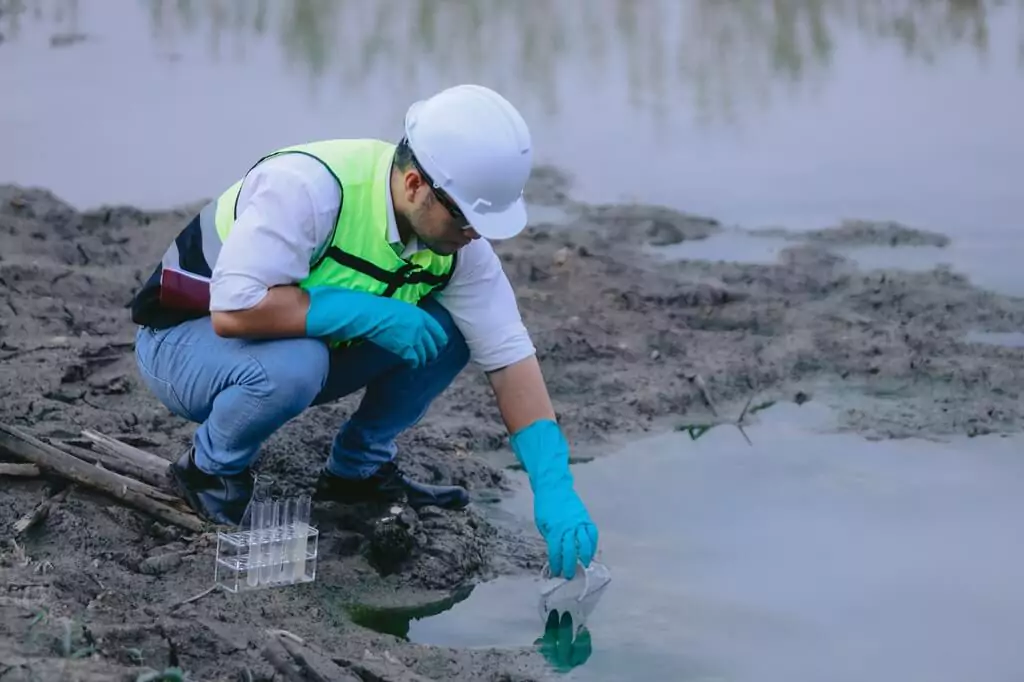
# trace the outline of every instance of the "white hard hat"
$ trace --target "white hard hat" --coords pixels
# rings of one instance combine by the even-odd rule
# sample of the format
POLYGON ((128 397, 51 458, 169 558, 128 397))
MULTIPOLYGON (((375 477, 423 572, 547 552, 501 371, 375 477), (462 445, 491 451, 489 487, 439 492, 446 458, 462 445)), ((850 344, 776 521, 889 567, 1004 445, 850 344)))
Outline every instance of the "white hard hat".
POLYGON ((405 133, 410 147, 419 163, 436 187, 452 198, 476 232, 487 239, 505 239, 517 234, 526 226, 527 218, 523 192, 532 168, 532 143, 528 126, 516 108, 497 92, 483 86, 464 84, 446 89, 424 100, 416 102, 409 108, 405 118, 405 133))

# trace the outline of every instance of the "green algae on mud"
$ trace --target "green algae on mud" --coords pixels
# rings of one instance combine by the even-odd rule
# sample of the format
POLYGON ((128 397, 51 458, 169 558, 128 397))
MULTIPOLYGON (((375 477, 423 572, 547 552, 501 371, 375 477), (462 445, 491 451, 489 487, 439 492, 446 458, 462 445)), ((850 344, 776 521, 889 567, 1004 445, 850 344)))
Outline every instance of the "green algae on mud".
MULTIPOLYGON (((577 458, 601 457, 614 442, 682 423, 716 423, 691 378, 700 374, 726 420, 749 400, 785 402, 802 393, 842 405, 840 427, 875 436, 1002 432, 1021 428, 1024 349, 969 342, 969 330, 1024 331, 1024 300, 981 290, 950 270, 864 272, 821 239, 791 242, 773 263, 650 259, 645 252, 678 239, 695 243, 719 232, 717 221, 643 205, 595 206, 559 200, 565 186, 554 169, 545 169, 532 189, 563 209, 561 225, 533 225, 518 239, 496 244, 536 343, 556 408, 577 458), (870 397, 897 387, 900 400, 870 397)), ((96 635, 95 654, 85 665, 122 672, 132 665, 124 650, 142 650, 150 667, 170 666, 172 653, 190 674, 205 679, 269 672, 255 655, 265 627, 285 628, 345 658, 386 651, 410 672, 433 680, 540 678, 547 664, 532 646, 495 652, 418 646, 362 626, 342 609, 325 606, 327 591, 339 604, 378 603, 397 593, 396 607, 414 605, 494 576, 532 574, 543 566, 543 547, 527 518, 516 529, 494 523, 480 502, 461 514, 432 510, 406 514, 406 552, 384 570, 374 556, 376 510, 319 508, 323 554, 314 586, 254 594, 243 599, 217 594, 171 610, 167 606, 206 587, 213 576, 209 538, 182 535, 88 490, 75 489, 32 536, 2 554, 4 584, 37 584, 32 600, 0 599, 0 649, 45 667, 54 649, 26 643, 26 626, 37 608, 55 615, 47 635, 60 638, 59 617, 75 618, 96 635), (139 571, 147 556, 182 551, 182 561, 158 577, 139 571)), ((0 186, 0 419, 46 438, 74 438, 84 427, 131 439, 163 457, 175 457, 187 446, 194 426, 169 414, 139 383, 132 353, 133 330, 123 305, 195 206, 149 212, 121 205, 78 211, 43 189, 0 186)), ((468 485, 477 501, 508 492, 513 461, 486 379, 470 367, 436 402, 420 424, 399 438, 401 463, 416 476, 468 485)), ((259 465, 290 491, 310 486, 338 427, 358 403, 354 397, 307 411, 268 440, 259 465)), ((46 494, 46 481, 29 479, 0 487, 0 522, 6 527, 46 494)))

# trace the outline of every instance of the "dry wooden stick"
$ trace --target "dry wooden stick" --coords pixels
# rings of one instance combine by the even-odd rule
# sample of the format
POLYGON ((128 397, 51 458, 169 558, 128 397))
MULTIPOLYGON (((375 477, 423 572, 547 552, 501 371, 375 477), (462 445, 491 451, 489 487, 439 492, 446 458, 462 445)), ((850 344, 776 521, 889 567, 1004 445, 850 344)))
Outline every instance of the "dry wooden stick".
POLYGON ((299 669, 301 679, 317 682, 359 682, 362 678, 355 675, 338 664, 328 654, 306 642, 300 637, 285 630, 268 630, 269 640, 274 643, 269 646, 269 655, 286 662, 285 666, 289 671, 294 669, 291 660, 299 669), (291 657, 290 662, 284 656, 291 657))
POLYGON ((41 472, 37 466, 33 464, 22 464, 0 463, 0 476, 23 477, 35 477, 39 476, 41 472))
POLYGON ((276 636, 270 636, 261 651, 262 656, 289 682, 307 682, 304 674, 295 664, 276 636))
POLYGON ((187 510, 180 501, 147 484, 90 464, 11 426, 0 424, 0 448, 22 460, 34 463, 45 471, 54 473, 77 483, 102 491, 123 502, 168 523, 198 532, 206 526, 198 516, 187 510))
POLYGON ((160 471, 166 469, 169 464, 168 460, 126 443, 92 430, 87 429, 82 431, 82 435, 92 441, 99 448, 116 457, 120 457, 126 460, 139 463, 140 465, 153 470, 160 471))
MULTIPOLYGON (((172 506, 180 506, 181 499, 128 475, 109 470, 98 461, 93 467, 86 466, 86 471, 102 471, 109 475, 110 482, 119 484, 122 488, 126 487, 130 489, 135 490, 156 501, 166 503, 172 506)), ((53 448, 58 453, 70 457, 69 461, 78 460, 74 451, 64 450, 62 446, 39 441, 40 444, 53 448)), ((23 437, 29 435, 21 431, 23 437)), ((84 464, 92 464, 86 460, 84 464)))
POLYGON ((168 606, 168 610, 172 610, 181 606, 197 601, 210 594, 222 588, 220 584, 215 584, 192 596, 175 602, 168 606))
POLYGON ((94 449, 84 448, 65 441, 57 441, 49 439, 49 443, 87 462, 100 465, 109 470, 146 483, 155 487, 167 490, 171 490, 169 481, 166 476, 167 465, 166 460, 161 468, 156 468, 137 460, 127 460, 100 447, 94 449))
POLYGON ((32 527, 47 517, 52 507, 63 500, 70 490, 70 486, 64 488, 40 503, 32 510, 23 516, 12 525, 15 538, 19 537, 32 527))

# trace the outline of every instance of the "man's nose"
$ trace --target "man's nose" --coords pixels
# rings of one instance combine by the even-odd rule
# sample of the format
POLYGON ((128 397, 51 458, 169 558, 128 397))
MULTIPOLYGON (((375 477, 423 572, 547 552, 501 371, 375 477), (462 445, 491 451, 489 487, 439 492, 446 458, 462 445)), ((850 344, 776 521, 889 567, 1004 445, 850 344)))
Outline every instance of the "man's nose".
POLYGON ((468 226, 465 230, 465 234, 472 240, 479 239, 481 235, 471 226, 468 226))

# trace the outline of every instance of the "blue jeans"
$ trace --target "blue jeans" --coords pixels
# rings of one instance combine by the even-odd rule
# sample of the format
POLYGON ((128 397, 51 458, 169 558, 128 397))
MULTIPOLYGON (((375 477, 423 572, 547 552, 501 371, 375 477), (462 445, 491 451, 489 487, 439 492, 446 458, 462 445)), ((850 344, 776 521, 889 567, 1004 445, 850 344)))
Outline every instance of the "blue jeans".
POLYGON ((254 461, 263 442, 276 430, 310 406, 330 402, 367 387, 359 408, 336 434, 326 468, 336 475, 355 478, 368 477, 382 464, 395 458, 395 436, 419 421, 433 400, 445 390, 468 362, 469 352, 464 339, 447 311, 430 296, 419 304, 442 325, 450 341, 433 363, 412 370, 395 355, 371 343, 331 351, 322 340, 307 338, 252 340, 219 337, 213 330, 209 316, 165 329, 139 328, 136 339, 136 359, 142 378, 153 393, 174 414, 200 424, 193 437, 196 464, 209 474, 227 475, 241 472, 254 461))

